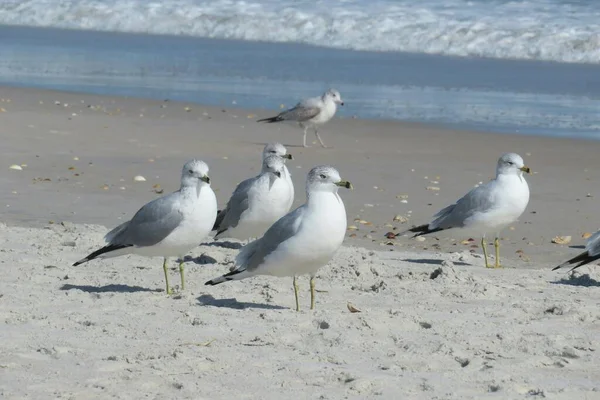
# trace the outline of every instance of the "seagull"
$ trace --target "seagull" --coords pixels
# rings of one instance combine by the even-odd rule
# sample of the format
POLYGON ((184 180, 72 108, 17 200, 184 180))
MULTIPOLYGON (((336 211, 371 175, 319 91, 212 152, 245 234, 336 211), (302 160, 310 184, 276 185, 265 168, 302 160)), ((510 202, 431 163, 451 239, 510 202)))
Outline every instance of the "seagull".
POLYGON ((496 179, 473 189, 455 203, 444 208, 433 216, 433 221, 428 224, 414 227, 402 233, 412 232, 416 233, 413 237, 454 228, 465 228, 482 234, 481 244, 484 255, 486 268, 489 268, 485 237, 487 232, 495 232, 494 244, 495 250, 495 268, 500 268, 499 257, 499 234, 501 230, 518 219, 524 211, 529 201, 529 187, 523 175, 524 172, 531 173, 530 168, 524 165, 522 157, 514 153, 506 153, 499 158, 496 170, 496 179))
POLYGON ((306 187, 306 203, 280 219, 267 230, 263 237, 244 246, 236 258, 235 269, 228 273, 205 283, 207 285, 214 285, 233 280, 239 280, 258 275, 268 275, 280 277, 293 276, 293 283, 297 312, 299 309, 297 275, 310 274, 311 310, 315 305, 315 276, 319 268, 328 263, 342 244, 345 235, 347 224, 345 206, 338 192, 339 187, 352 189, 350 182, 341 179, 338 171, 330 166, 316 166, 308 173, 306 187))
POLYGON ((322 147, 326 147, 318 132, 317 126, 328 122, 336 113, 338 104, 342 106, 344 105, 339 92, 334 89, 330 89, 319 97, 315 97, 303 100, 294 107, 282 112, 274 117, 257 120, 257 122, 263 122, 272 123, 284 121, 297 121, 304 130, 303 147, 309 147, 306 143, 307 129, 312 126, 316 136, 322 147))
POLYGON ((572 267, 570 272, 580 267, 596 260, 600 258, 600 230, 593 235, 589 238, 586 244, 585 251, 577 256, 553 268, 553 271, 561 268, 567 266, 571 266, 574 264, 578 264, 572 267))
POLYGON ((106 234, 105 239, 107 245, 93 252, 86 257, 74 263, 73 267, 97 258, 107 258, 130 254, 135 254, 150 257, 160 256, 164 257, 163 268, 165 277, 167 294, 173 294, 169 285, 167 269, 167 258, 175 256, 180 258, 179 268, 181 279, 181 291, 185 288, 183 260, 185 254, 198 245, 198 237, 204 238, 209 234, 216 218, 217 210, 216 196, 210 186, 209 169, 205 162, 197 160, 193 160, 186 163, 182 169, 181 186, 179 190, 154 200, 145 205, 136 213, 132 219, 118 226, 106 234))
POLYGON ((216 232, 215 239, 226 237, 244 240, 262 236, 271 225, 289 211, 291 204, 290 191, 289 184, 284 175, 285 165, 283 159, 277 155, 268 155, 263 161, 261 173, 257 176, 241 182, 236 188, 228 202, 226 208, 219 212, 213 228, 216 232))
MULTIPOLYGON (((263 159, 269 155, 276 155, 281 157, 285 160, 293 160, 292 154, 288 153, 284 145, 275 141, 270 143, 266 144, 263 150, 262 157, 263 159)), ((286 165, 284 165, 283 169, 282 178, 284 178, 287 183, 288 188, 290 192, 289 195, 289 204, 287 210, 289 211, 293 203, 294 199, 294 186, 291 177, 291 175, 286 165)))

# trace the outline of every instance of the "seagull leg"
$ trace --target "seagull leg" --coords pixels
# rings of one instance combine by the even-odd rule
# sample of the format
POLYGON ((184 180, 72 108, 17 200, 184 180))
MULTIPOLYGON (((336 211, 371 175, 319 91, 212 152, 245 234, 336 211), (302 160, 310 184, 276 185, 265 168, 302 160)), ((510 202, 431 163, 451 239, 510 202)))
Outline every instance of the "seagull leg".
POLYGON ((485 264, 486 268, 490 268, 490 266, 488 262, 488 257, 486 245, 486 241, 485 237, 482 237, 481 244, 484 256, 485 264))
POLYGON ((315 134, 318 140, 323 148, 327 148, 327 147, 322 140, 318 132, 318 130, 316 126, 314 127, 315 133, 315 134))
POLYGON ((168 295, 172 294, 172 292, 169 285, 168 275, 167 264, 167 259, 166 257, 164 258, 163 267, 165 277, 166 285, 166 292, 168 295))
POLYGON ((310 286, 311 300, 311 304, 310 308, 312 311, 315 307, 315 278, 316 277, 312 276, 310 278, 310 286))
POLYGON ((298 288, 297 279, 295 275, 294 274, 293 280, 293 284, 295 296, 296 307, 296 311, 300 311, 299 307, 298 288))
POLYGON ((308 148, 306 147, 311 147, 306 144, 307 131, 308 127, 309 126, 303 126, 304 130, 303 143, 303 147, 308 148))
POLYGON ((184 260, 182 256, 180 259, 179 267, 181 282, 181 290, 183 291, 185 288, 184 269, 184 260))
POLYGON ((495 268, 502 268, 500 264, 499 251, 499 247, 500 247, 499 243, 499 239, 497 236, 494 241, 495 253, 495 268))

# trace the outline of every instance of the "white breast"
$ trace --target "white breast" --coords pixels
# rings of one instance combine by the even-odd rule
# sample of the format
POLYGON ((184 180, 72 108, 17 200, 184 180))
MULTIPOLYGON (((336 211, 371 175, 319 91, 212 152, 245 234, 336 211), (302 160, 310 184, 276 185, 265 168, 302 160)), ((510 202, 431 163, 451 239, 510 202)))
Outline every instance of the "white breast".
POLYGON ((298 231, 294 236, 283 243, 270 255, 266 257, 264 262, 260 269, 260 273, 278 276, 288 276, 308 274, 315 275, 318 269, 328 263, 341 245, 344 239, 347 225, 345 207, 340 197, 335 193, 318 192, 312 194, 298 231))
POLYGON ((316 124, 323 124, 327 122, 336 114, 337 107, 334 101, 329 100, 324 102, 321 111, 317 116, 310 120, 311 123, 316 124))

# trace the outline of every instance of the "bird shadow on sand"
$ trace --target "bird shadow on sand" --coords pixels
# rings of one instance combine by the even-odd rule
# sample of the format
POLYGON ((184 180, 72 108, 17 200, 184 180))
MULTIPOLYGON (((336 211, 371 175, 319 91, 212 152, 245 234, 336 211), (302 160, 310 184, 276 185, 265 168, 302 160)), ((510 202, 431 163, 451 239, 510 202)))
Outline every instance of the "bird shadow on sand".
POLYGON ((222 241, 217 241, 209 243, 203 245, 211 247, 217 247, 231 249, 237 250, 241 249, 244 245, 244 244, 238 242, 222 241))
POLYGON ((262 304, 258 303, 246 302, 238 302, 235 298, 217 299, 210 295, 203 295, 197 298, 198 305, 203 306, 209 306, 221 308, 242 309, 252 308, 257 309, 283 310, 289 308, 276 305, 262 304))
POLYGON ((216 259, 205 254, 200 255, 199 257, 185 256, 183 260, 185 262, 192 262, 199 265, 217 264, 218 263, 216 259))
POLYGON ((569 247, 569 248, 576 249, 585 249, 586 246, 584 245, 572 245, 570 246, 569 247))
MULTIPOLYGON (((434 259, 405 259, 401 261, 421 264, 438 265, 442 265, 445 261, 446 260, 434 259)), ((453 265, 460 266, 470 266, 471 264, 463 262, 456 262, 450 261, 453 265)))
POLYGON ((570 274, 568 277, 555 281, 549 283, 555 284, 575 286, 588 287, 600 287, 600 282, 592 278, 591 278, 589 274, 584 274, 575 276, 574 274, 570 274))
POLYGON ((138 286, 132 286, 121 284, 114 284, 102 286, 80 285, 65 284, 59 288, 62 290, 80 290, 84 292, 91 293, 123 293, 146 292, 161 292, 165 290, 159 289, 154 289, 146 288, 138 286))

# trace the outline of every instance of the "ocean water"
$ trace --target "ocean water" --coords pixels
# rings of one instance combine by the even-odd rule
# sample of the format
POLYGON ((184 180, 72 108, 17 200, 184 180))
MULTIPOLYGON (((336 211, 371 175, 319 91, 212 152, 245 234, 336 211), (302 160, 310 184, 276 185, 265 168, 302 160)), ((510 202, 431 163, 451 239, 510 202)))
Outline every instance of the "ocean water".
POLYGON ((594 138, 600 138, 600 2, 589 0, 539 0, 517 1, 489 0, 320 0, 264 0, 244 1, 222 0, 0 0, 0 84, 30 86, 86 92, 182 100, 215 105, 278 109, 280 104, 292 105, 301 98, 318 94, 330 87, 339 89, 347 105, 339 114, 343 117, 385 118, 430 122, 489 131, 594 138))

